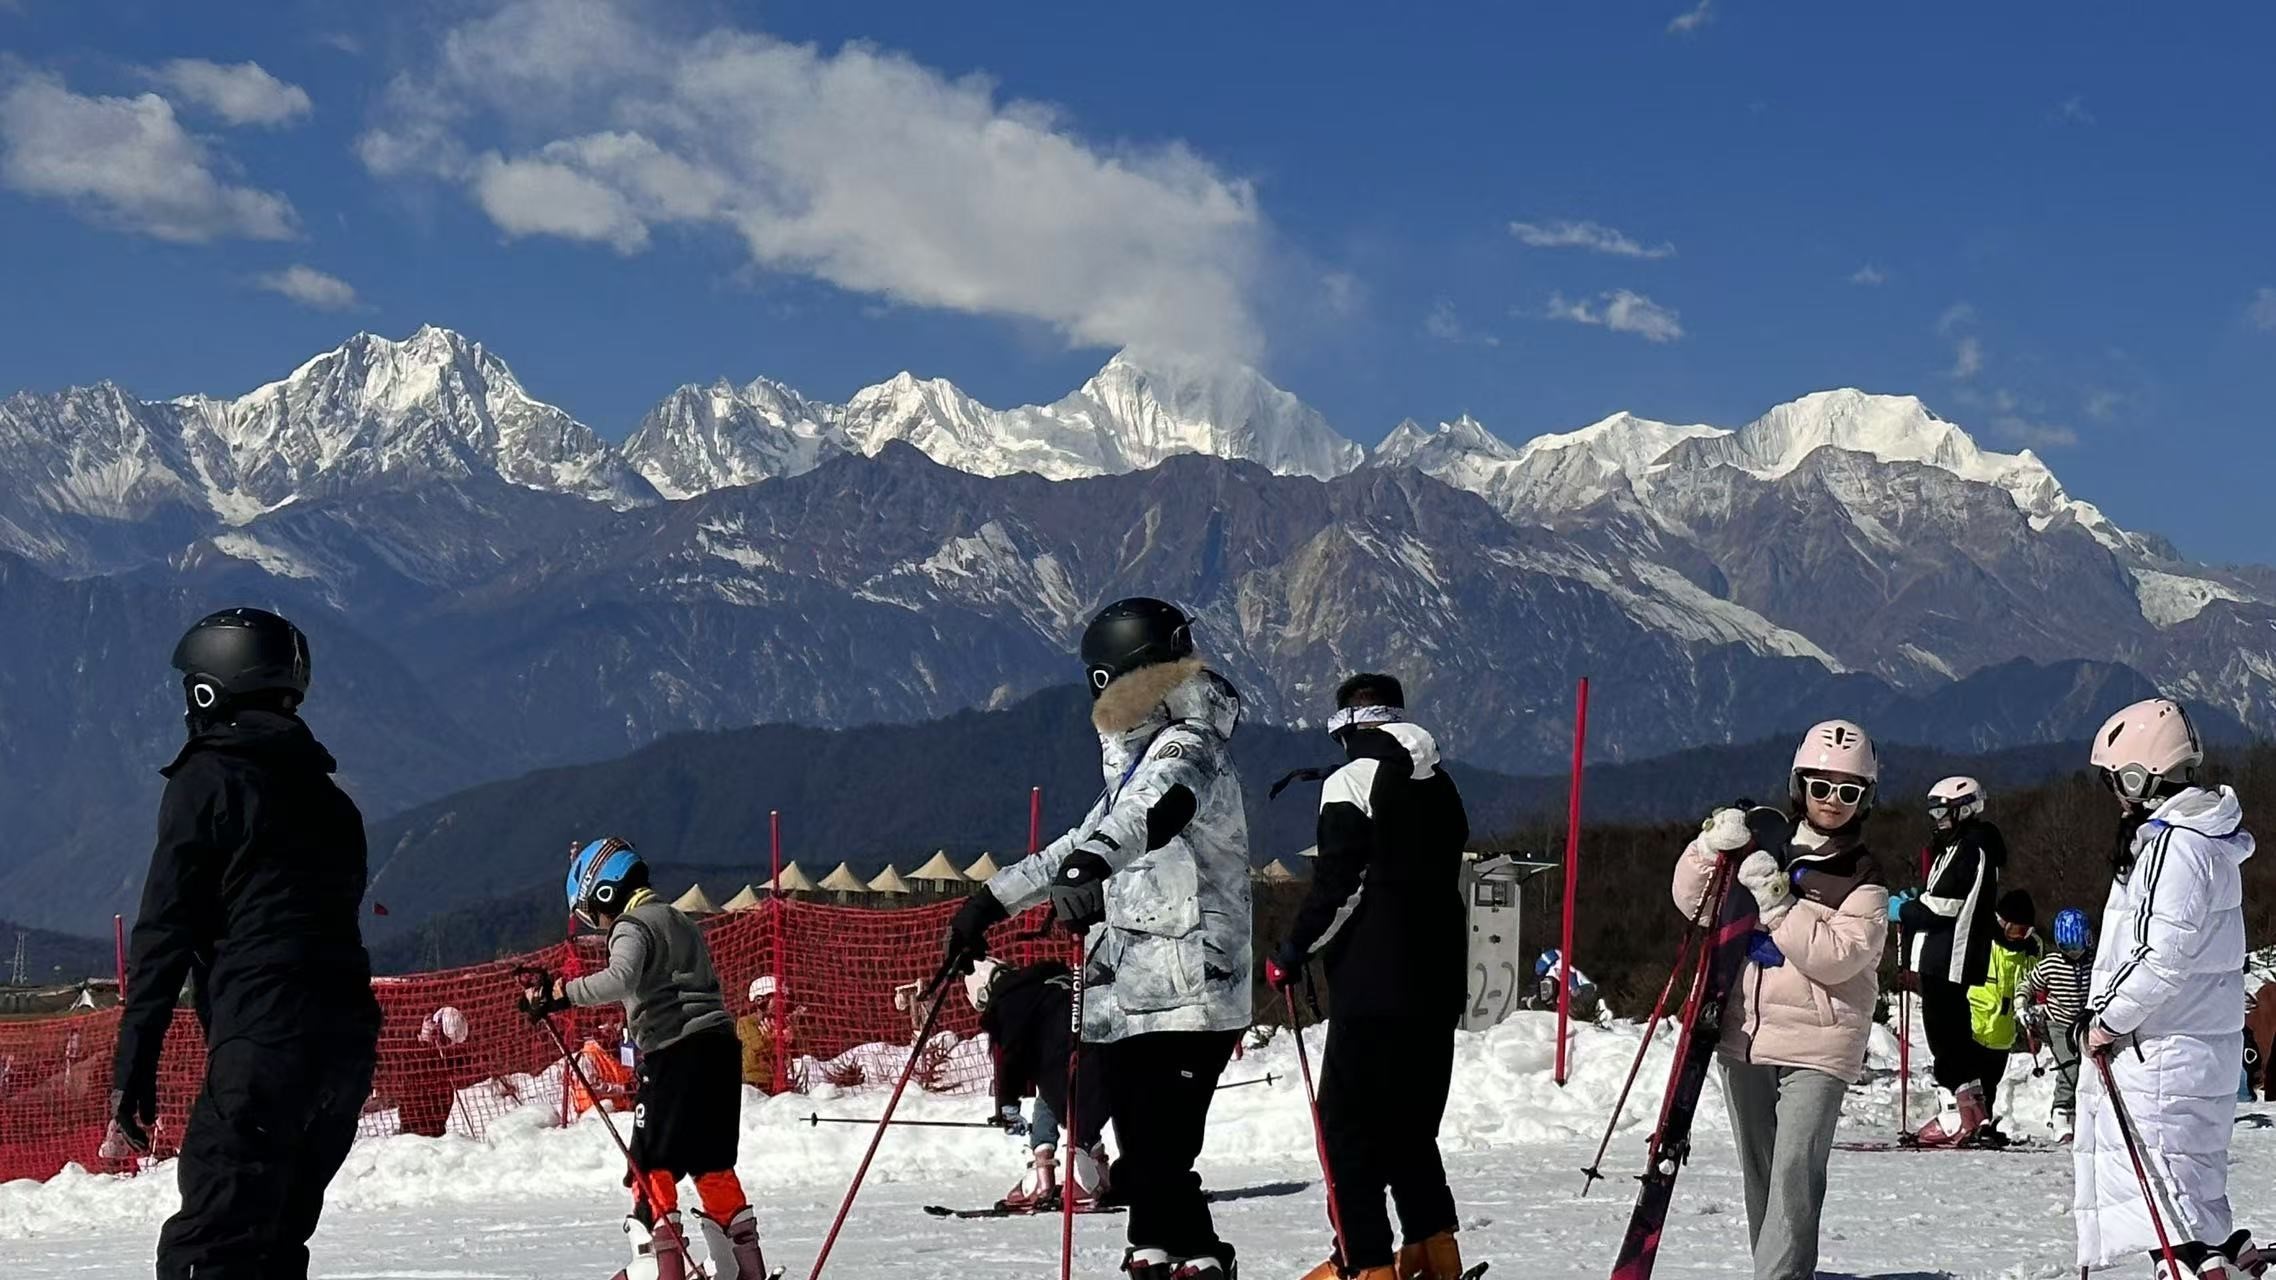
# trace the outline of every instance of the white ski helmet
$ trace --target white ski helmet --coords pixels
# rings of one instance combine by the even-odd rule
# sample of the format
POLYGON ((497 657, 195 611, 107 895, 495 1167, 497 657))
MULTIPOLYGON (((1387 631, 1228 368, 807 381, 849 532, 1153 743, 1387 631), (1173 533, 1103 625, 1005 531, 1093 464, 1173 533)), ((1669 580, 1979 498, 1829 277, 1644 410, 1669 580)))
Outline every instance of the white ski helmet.
POLYGON ((972 971, 965 977, 964 986, 970 1003, 976 1012, 985 1012, 990 1000, 994 980, 1001 963, 993 959, 984 958, 975 962, 972 971))
POLYGON ((2203 746, 2183 706, 2168 698, 2152 698, 2129 705, 2105 722, 2095 739, 2089 762, 2121 799, 2138 805, 2152 798, 2163 783, 2192 783, 2204 757, 2203 746))
POLYGON ((1928 813, 1939 830, 1953 827, 1970 818, 1980 816, 1986 809, 1986 796, 1981 784, 1973 777, 1956 776, 1943 779, 1930 788, 1928 795, 1928 813))
POLYGON ((1806 733, 1794 756, 1789 775, 1789 800, 1798 807, 1803 801, 1805 775, 1813 773, 1839 773, 1853 776, 1866 783, 1866 792, 1860 807, 1861 813, 1872 805, 1874 783, 1878 777, 1877 755, 1869 737, 1861 726, 1846 720, 1829 720, 1812 726, 1806 733))
POLYGON ((775 978, 771 976, 761 976, 753 979, 748 988, 748 998, 751 1003, 757 1004, 773 996, 778 988, 775 978))
POLYGON ((435 1044, 440 1043, 454 1046, 464 1043, 469 1033, 468 1022, 462 1010, 445 1004, 424 1018, 418 1038, 422 1043, 435 1044))

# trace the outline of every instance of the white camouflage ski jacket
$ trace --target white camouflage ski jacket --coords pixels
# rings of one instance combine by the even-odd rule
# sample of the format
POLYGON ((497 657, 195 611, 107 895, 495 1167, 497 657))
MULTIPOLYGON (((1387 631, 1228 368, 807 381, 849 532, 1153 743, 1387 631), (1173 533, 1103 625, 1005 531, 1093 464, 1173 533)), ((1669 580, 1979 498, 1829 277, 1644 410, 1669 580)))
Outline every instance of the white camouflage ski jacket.
POLYGON ((1251 884, 1243 793, 1227 744, 1241 716, 1238 692, 1195 659, 1139 669, 1110 683, 1094 707, 1107 789, 1082 822, 1043 850, 1000 871, 986 888, 1014 914, 1043 900, 1062 862, 1079 849, 1096 853, 1115 869, 1106 884, 1106 919, 1086 939, 1084 1039, 1099 1044, 1157 1031, 1220 1031, 1247 1028, 1251 1019, 1251 884), (1185 807, 1180 788, 1192 802, 1191 816, 1171 827, 1185 807))
MULTIPOLYGON (((2221 1242, 2233 1228, 2226 1181, 2243 1048, 2245 940, 2240 866, 2256 849, 2233 790, 2189 788, 2162 804, 2135 836, 2130 873, 2114 883, 2104 908, 2088 1012, 2115 1032, 2132 1035, 2109 1058, 2110 1071, 2161 1190, 2166 1226, 2174 1241, 2221 1242)), ((2074 1161, 2078 1257, 2083 1266, 2105 1266, 2159 1248, 2124 1139, 2095 1062, 2083 1062, 2074 1161)))

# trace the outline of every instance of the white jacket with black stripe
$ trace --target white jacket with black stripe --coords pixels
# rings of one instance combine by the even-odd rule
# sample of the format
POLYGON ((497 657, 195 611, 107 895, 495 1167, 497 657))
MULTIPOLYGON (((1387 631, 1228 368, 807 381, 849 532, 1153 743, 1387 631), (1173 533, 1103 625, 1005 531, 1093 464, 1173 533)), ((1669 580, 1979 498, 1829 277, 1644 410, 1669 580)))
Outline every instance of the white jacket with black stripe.
MULTIPOLYGON (((2089 1015, 2115 1033, 2132 1036, 2109 1059, 2113 1079, 2170 1202, 2162 1206, 2175 1241, 2221 1242, 2233 1228, 2226 1190, 2228 1154, 2243 1049, 2245 937, 2240 866, 2256 849, 2233 790, 2189 788, 2164 802, 2134 836, 2132 867, 2110 888, 2095 957, 2089 1015)), ((2082 1080, 2075 1162, 2079 1262, 2098 1267, 2159 1248, 2116 1116, 2103 1090, 2099 1070, 2090 1064, 2082 1080)))

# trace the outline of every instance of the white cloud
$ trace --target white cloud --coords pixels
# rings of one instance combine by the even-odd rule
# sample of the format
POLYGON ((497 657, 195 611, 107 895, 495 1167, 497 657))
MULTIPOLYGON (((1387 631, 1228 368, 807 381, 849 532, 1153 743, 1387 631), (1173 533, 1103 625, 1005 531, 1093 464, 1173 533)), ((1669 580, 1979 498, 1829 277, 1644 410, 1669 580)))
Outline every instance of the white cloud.
POLYGON ((2058 123, 2092 125, 2096 123, 2096 118, 2087 108, 2082 95, 2072 95, 2056 105, 2052 113, 2052 118, 2058 123))
POLYGON ((355 288, 339 278, 304 265, 296 264, 282 271, 266 273, 254 278, 256 286, 318 310, 346 310, 355 306, 358 300, 355 288))
POLYGON ((1972 324, 1977 316, 1975 310, 1971 303, 1963 301, 1951 305, 1940 315, 1936 323, 1936 332, 1941 336, 1949 336, 1962 327, 1972 324))
POLYGON ((1888 278, 1885 272, 1869 263, 1860 267, 1848 277, 1850 283, 1861 286, 1876 287, 1886 283, 1888 278))
POLYGON ((2108 422, 2113 420, 2126 399, 2122 393, 2102 388, 2088 388, 2082 396, 2081 410, 2089 417, 2099 422, 2108 422))
POLYGON ((1510 233, 1531 248, 1578 248, 1619 256, 1644 259, 1661 259, 1675 256, 1676 250, 1670 242, 1648 247, 1616 229, 1591 221, 1562 220, 1543 224, 1513 221, 1508 226, 1510 233))
POLYGON ((1250 184, 1228 176, 1183 145, 1093 144, 1050 107, 1006 99, 983 77, 951 78, 902 55, 861 43, 826 52, 741 28, 681 35, 629 0, 517 0, 445 32, 417 72, 399 81, 357 152, 375 175, 437 177, 459 184, 508 236, 551 235, 638 253, 661 227, 723 230, 738 236, 755 264, 903 304, 1039 321, 1073 344, 1153 346, 1254 357, 1261 341, 1251 295, 1272 248, 1250 184))
POLYGON ((1454 344, 1498 347, 1502 340, 1496 335, 1474 331, 1463 324, 1453 303, 1443 298, 1436 301, 1424 322, 1424 331, 1433 338, 1454 344))
POLYGON ((1711 6, 1714 0, 1700 0, 1693 8, 1671 19, 1666 28, 1668 34, 1688 34, 1713 21, 1711 6))
POLYGON ((2276 332, 2276 288, 2260 287, 2246 309, 2246 318, 2254 327, 2267 332, 2276 332))
POLYGON ((1973 335, 1960 337, 1955 345, 1954 364, 1948 375, 1952 378, 1963 380, 1975 377, 1983 368, 1985 357, 1981 340, 1973 335))
POLYGON ((0 85, 0 185, 31 195, 65 200, 98 221, 165 240, 196 243, 220 238, 285 239, 294 235, 295 213, 282 194, 231 184, 220 176, 221 161, 206 144, 183 129, 168 102, 153 93, 134 97, 84 96, 71 92, 59 77, 34 73, 0 85))
POLYGON ((1992 418, 1991 426, 2006 442, 2029 448, 2069 447, 2078 444, 2078 436, 2071 428, 2057 424, 2031 420, 2016 414, 2006 414, 1992 418))
POLYGON ((203 107, 231 125, 279 125, 310 114, 313 102, 302 87, 280 80, 252 61, 227 66, 204 60, 177 58, 148 73, 177 100, 203 107))
POLYGON ((1632 291, 1620 289, 1600 295, 1596 305, 1585 299, 1569 301, 1560 294, 1552 294, 1547 309, 1547 317, 1587 325, 1605 327, 1615 332, 1634 334, 1654 343, 1672 342, 1684 336, 1678 313, 1632 291))

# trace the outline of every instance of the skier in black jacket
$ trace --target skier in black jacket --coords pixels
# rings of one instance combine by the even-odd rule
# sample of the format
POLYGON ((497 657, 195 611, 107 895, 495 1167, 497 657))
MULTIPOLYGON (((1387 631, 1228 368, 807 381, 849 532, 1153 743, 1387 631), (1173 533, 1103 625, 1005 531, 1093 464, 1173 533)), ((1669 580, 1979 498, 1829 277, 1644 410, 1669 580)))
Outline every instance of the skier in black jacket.
POLYGON ((1466 924, 1458 877, 1469 830, 1462 800, 1427 731, 1406 721, 1402 685, 1392 676, 1362 673, 1341 684, 1329 730, 1348 758, 1324 783, 1317 829, 1317 860, 1311 888, 1266 976, 1277 987, 1288 988, 1315 954, 1323 960, 1333 1002, 1319 1106, 1340 1221, 1340 1253, 1313 1271, 1307 1280, 1349 1275, 1368 1280, 1454 1280, 1463 1272, 1454 1235, 1458 1218, 1436 1143, 1451 1080, 1455 1031, 1466 999, 1466 924), (1405 1247, 1394 1257, 1385 1190, 1396 1204, 1405 1247))
POLYGON ((177 996, 190 978, 208 1052, 203 1087, 191 1110, 179 1157, 180 1210, 163 1226, 156 1255, 159 1280, 296 1280, 307 1276, 308 1249, 328 1183, 344 1160, 371 1084, 380 1017, 357 919, 366 884, 365 833, 358 808, 330 779, 336 764, 296 714, 310 682, 307 640, 294 625, 271 612, 240 608, 211 614, 185 633, 172 660, 184 677, 188 742, 168 767, 154 853, 132 937, 128 992, 116 1047, 111 1125, 103 1149, 111 1159, 146 1151, 157 1110, 157 1069, 177 996))
MULTIPOLYGON (((1001 1204, 1024 1211, 1056 1207, 1065 1184, 1057 1160, 1062 1130, 1069 1126, 1068 1065, 1072 1027, 1072 975, 1067 965, 1054 960, 1018 967, 983 958, 966 979, 966 990, 994 1052, 994 1097, 1000 1121, 1010 1128, 1018 1118, 1020 1100, 1032 1091, 1038 1098, 1038 1116, 1028 1129, 1031 1163, 1027 1176, 1001 1204)), ((1094 1208, 1106 1192, 1108 1161, 1100 1135, 1109 1116, 1103 1059, 1092 1046, 1083 1047, 1072 1117, 1077 1131, 1066 1133, 1068 1158, 1073 1161, 1078 1210, 1094 1208)))
POLYGON ((1944 1106, 1915 1136, 1923 1145, 1950 1145, 1970 1139, 1991 1117, 1986 1087, 1990 1056, 1975 1042, 1967 989, 1985 980, 1997 926, 1994 915, 2006 853, 2000 831, 1985 818, 1985 791, 1975 779, 1955 776, 1941 781, 1929 790, 1928 809, 1934 829, 1924 892, 1902 894, 1892 902, 1891 915, 1901 926, 1906 969, 1916 977, 1921 997, 1922 1022, 1932 1056, 1934 1078, 1944 1106))

